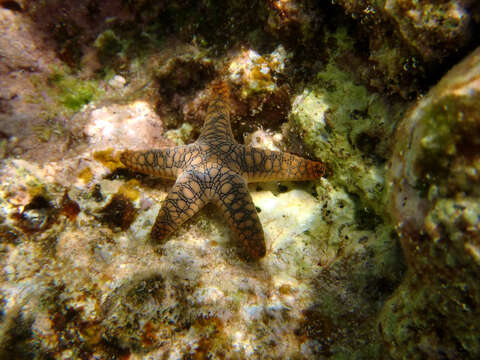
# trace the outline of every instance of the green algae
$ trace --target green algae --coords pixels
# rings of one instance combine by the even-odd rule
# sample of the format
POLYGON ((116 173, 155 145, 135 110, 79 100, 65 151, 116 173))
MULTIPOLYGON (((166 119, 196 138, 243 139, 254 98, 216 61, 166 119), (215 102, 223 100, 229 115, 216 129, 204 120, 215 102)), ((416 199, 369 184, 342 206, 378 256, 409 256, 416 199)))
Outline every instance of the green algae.
POLYGON ((289 119, 290 124, 298 130, 308 148, 312 150, 317 158, 327 163, 330 167, 329 180, 335 187, 343 187, 350 193, 358 196, 359 209, 364 209, 371 214, 378 214, 381 218, 384 213, 384 180, 386 159, 390 157, 392 136, 396 125, 403 112, 403 102, 387 99, 382 95, 368 90, 366 86, 356 82, 353 74, 341 68, 336 59, 342 54, 354 51, 354 43, 346 29, 340 28, 335 32, 328 35, 336 40, 336 46, 328 50, 330 57, 324 69, 318 72, 314 80, 310 82, 294 102, 289 119))
POLYGON ((112 29, 106 29, 103 33, 99 34, 94 43, 94 45, 97 49, 97 55, 100 62, 104 65, 109 63, 118 55, 124 54, 131 42, 120 38, 112 29))
POLYGON ((51 93, 56 96, 60 105, 73 112, 77 112, 85 105, 92 101, 100 93, 98 89, 98 82, 91 80, 82 80, 66 71, 57 70, 48 77, 47 82, 50 87, 51 93))
MULTIPOLYGON (((336 89, 337 93, 330 94, 327 88, 319 86, 314 89, 304 91, 304 98, 294 106, 289 121, 303 132, 306 145, 315 152, 316 157, 327 163, 331 169, 330 181, 340 186, 346 187, 348 191, 358 194, 362 200, 371 208, 378 209, 382 201, 384 167, 382 163, 377 165, 374 160, 376 155, 375 151, 368 159, 351 139, 358 139, 363 134, 372 133, 375 141, 382 141, 386 129, 381 128, 380 121, 372 125, 375 118, 368 116, 368 101, 375 101, 376 97, 367 97, 365 89, 351 83, 350 86, 345 85, 336 89)), ((380 148, 384 144, 370 146, 380 148)), ((379 157, 383 158, 385 155, 380 151, 379 157)))
POLYGON ((69 116, 78 111, 85 105, 96 99, 103 93, 99 88, 99 81, 95 80, 85 80, 81 79, 67 67, 60 68, 53 67, 47 77, 33 76, 31 81, 39 94, 45 93, 45 95, 35 97, 29 97, 28 101, 34 103, 40 104, 42 109, 40 113, 43 118, 50 122, 36 130, 47 142, 53 132, 61 135, 65 132, 62 126, 53 120, 60 115, 69 116))
POLYGON ((32 130, 34 130, 41 141, 48 142, 52 137, 54 135, 58 137, 64 137, 67 132, 63 124, 55 119, 47 118, 45 124, 40 125, 32 126, 32 130))
MULTIPOLYGON (((456 157, 463 157, 468 158, 480 147, 474 136, 468 135, 476 133, 478 126, 466 118, 470 115, 465 113, 465 106, 459 98, 445 97, 440 103, 427 106, 422 117, 423 121, 419 124, 423 131, 419 142, 415 150, 419 154, 415 161, 414 168, 419 169, 417 182, 414 186, 420 191, 420 195, 425 196, 434 185, 439 193, 445 195, 453 191, 451 177, 448 176, 451 171, 451 167, 456 157)), ((455 174, 456 183, 455 190, 459 187, 468 193, 475 192, 465 181, 458 181, 461 174, 455 174)))
MULTIPOLYGON (((342 279, 344 288, 348 288, 349 298, 355 297, 355 311, 362 315, 355 316, 347 315, 343 306, 338 305, 339 298, 335 288, 319 292, 315 299, 323 306, 322 316, 328 316, 336 329, 345 329, 354 324, 364 324, 355 334, 370 343, 357 348, 356 355, 360 358, 378 357, 381 352, 381 342, 376 331, 371 330, 376 326, 378 311, 401 281, 406 268, 396 234, 388 213, 385 195, 385 178, 387 162, 391 155, 392 141, 395 128, 403 113, 404 103, 372 91, 364 85, 356 81, 354 75, 337 63, 336 57, 353 50, 353 42, 346 30, 340 30, 330 36, 336 39, 337 47, 328 50, 330 57, 325 66, 295 99, 289 118, 289 123, 316 157, 329 165, 328 179, 317 186, 318 197, 326 202, 322 209, 322 221, 315 222, 308 232, 312 239, 321 239, 320 251, 329 254, 327 262, 323 266, 325 272, 350 274, 348 278, 342 279)), ((336 339, 329 347, 333 358, 344 358, 347 353, 351 354, 352 342, 347 345, 336 339)))
POLYGON ((478 224, 480 216, 478 177, 478 132, 480 128, 478 120, 478 56, 474 55, 452 69, 412 110, 399 128, 390 174, 391 212, 394 217, 409 267, 403 283, 386 303, 379 317, 380 329, 391 356, 395 358, 418 358, 477 359, 480 353, 478 334, 480 327, 478 306, 480 290, 478 282, 480 258, 478 243, 478 224))

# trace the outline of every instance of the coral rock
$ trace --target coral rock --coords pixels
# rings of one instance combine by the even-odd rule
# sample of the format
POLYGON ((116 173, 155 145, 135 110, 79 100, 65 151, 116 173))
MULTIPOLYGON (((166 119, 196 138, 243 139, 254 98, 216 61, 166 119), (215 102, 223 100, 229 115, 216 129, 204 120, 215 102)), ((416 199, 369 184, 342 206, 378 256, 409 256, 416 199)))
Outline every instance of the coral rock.
POLYGON ((394 358, 407 358, 420 354, 427 357, 475 359, 480 356, 480 344, 477 339, 480 328, 480 286, 478 280, 480 272, 480 107, 480 47, 450 71, 410 113, 404 120, 396 135, 397 139, 389 173, 389 188, 390 210, 396 224, 409 267, 409 274, 384 309, 381 318, 382 332, 394 358))

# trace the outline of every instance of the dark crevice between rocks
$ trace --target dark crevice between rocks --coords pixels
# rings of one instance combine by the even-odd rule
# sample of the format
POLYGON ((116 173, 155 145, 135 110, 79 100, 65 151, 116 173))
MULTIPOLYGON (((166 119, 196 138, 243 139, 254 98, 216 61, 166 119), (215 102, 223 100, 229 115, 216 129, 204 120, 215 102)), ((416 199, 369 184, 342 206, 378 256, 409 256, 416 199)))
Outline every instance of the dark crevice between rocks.
POLYGON ((33 321, 25 319, 22 313, 19 312, 14 314, 6 315, 0 320, 2 320, 1 329, 2 337, 0 340, 0 359, 13 359, 24 360, 37 358, 39 352, 32 341, 34 336, 31 328, 33 321))
POLYGON ((18 12, 22 12, 23 10, 20 4, 15 1, 4 1, 0 3, 1 7, 12 11, 18 12))

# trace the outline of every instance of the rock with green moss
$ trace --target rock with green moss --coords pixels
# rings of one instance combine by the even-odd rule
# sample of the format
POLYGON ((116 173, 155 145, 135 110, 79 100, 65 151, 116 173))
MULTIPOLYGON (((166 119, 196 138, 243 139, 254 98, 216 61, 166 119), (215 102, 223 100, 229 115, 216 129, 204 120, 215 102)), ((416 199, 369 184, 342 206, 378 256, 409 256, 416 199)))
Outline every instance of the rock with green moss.
POLYGON ((331 172, 330 178, 336 185, 345 187, 347 191, 356 195, 365 208, 370 208, 373 213, 382 212, 385 164, 390 152, 390 138, 401 111, 394 113, 401 108, 401 104, 389 103, 378 94, 370 92, 363 86, 355 83, 348 72, 340 70, 335 63, 329 63, 324 71, 318 73, 316 81, 295 98, 290 115, 290 126, 301 136, 307 147, 313 151, 315 157, 329 164, 331 172))
POLYGON ((397 131, 395 149, 388 175, 389 209, 395 221, 410 270, 401 287, 389 301, 383 311, 380 322, 384 339, 390 346, 390 353, 395 359, 421 357, 456 359, 477 359, 480 355, 480 343, 477 338, 480 328, 480 286, 478 280, 480 273, 480 116, 480 49, 476 49, 469 57, 453 68, 407 116, 397 131))
POLYGON ((67 111, 76 112, 83 106, 90 102, 101 93, 97 81, 89 80, 82 80, 75 76, 69 73, 69 69, 55 69, 48 77, 47 82, 51 96, 56 98, 58 105, 65 107, 67 111))

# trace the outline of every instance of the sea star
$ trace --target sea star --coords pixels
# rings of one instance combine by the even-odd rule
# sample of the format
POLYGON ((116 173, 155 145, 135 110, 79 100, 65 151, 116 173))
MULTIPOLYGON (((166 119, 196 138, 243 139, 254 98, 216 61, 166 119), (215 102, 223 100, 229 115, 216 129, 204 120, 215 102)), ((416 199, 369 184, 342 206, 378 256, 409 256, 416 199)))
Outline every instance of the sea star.
POLYGON ((151 232, 151 239, 162 242, 183 223, 190 218, 208 203, 212 202, 218 206, 233 229, 243 256, 253 260, 263 257, 266 252, 263 229, 247 187, 247 182, 253 182, 277 180, 307 180, 319 178, 324 174, 325 167, 322 162, 308 160, 288 153, 259 149, 235 143, 230 124, 229 91, 225 83, 216 81, 212 86, 213 98, 208 107, 204 126, 197 141, 189 145, 145 151, 123 151, 120 156, 121 162, 131 170, 177 181, 169 192, 158 214, 151 232))

